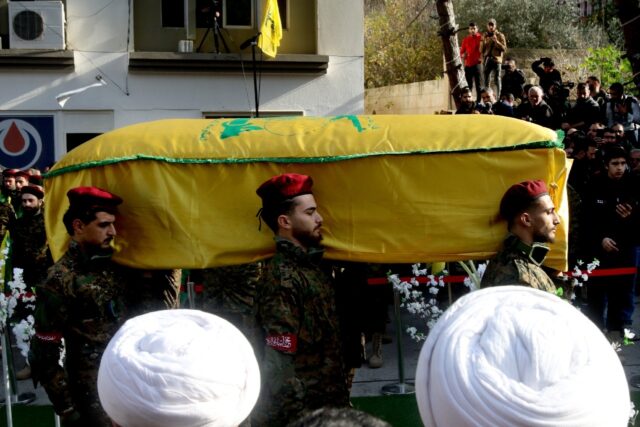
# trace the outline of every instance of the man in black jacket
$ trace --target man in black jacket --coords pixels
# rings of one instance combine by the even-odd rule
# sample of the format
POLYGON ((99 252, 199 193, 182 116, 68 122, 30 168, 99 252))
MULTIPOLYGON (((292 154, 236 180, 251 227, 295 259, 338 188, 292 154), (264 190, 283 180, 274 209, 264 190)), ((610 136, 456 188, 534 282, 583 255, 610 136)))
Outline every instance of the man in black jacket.
POLYGON ((541 86, 545 94, 548 94, 549 89, 554 82, 559 82, 557 83, 562 84, 562 79, 561 74, 555 67, 555 63, 549 58, 541 58, 538 60, 533 62, 531 67, 534 72, 538 75, 539 79, 539 86, 541 86))
POLYGON ((612 145, 603 149, 605 172, 595 179, 590 194, 587 199, 588 224, 592 237, 592 255, 601 261, 601 268, 610 268, 621 269, 617 275, 595 277, 588 281, 588 315, 599 326, 614 334, 620 334, 631 316, 625 312, 633 304, 634 250, 638 242, 638 232, 640 225, 640 210, 638 203, 640 196, 634 177, 628 173, 626 153, 620 146, 612 145), (604 320, 605 308, 607 314, 604 320))

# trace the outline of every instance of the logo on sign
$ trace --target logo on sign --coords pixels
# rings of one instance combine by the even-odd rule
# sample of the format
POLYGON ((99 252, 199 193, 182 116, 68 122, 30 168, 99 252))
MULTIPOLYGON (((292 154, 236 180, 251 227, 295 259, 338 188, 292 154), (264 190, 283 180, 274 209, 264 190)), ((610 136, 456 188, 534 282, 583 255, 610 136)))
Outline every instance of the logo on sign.
POLYGON ((43 145, 41 136, 37 129, 32 125, 26 121, 14 118, 0 122, 0 153, 7 167, 22 169, 27 169, 33 167, 40 158, 42 153, 43 145))

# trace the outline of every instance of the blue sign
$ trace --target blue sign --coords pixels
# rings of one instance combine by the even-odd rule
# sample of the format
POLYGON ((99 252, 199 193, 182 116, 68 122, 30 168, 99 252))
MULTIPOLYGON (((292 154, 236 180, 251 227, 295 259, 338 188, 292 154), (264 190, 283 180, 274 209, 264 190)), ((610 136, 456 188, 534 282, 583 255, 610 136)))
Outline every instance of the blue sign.
POLYGON ((54 116, 0 116, 0 165, 6 168, 14 168, 24 170, 31 168, 36 168, 42 170, 54 162, 54 116))

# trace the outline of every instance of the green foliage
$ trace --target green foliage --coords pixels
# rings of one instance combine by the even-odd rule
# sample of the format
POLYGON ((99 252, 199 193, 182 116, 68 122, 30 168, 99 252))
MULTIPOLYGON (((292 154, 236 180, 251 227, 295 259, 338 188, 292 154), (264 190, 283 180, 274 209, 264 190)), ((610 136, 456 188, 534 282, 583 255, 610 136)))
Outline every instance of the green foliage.
POLYGON ((443 64, 442 55, 442 45, 436 33, 436 26, 429 21, 428 10, 424 10, 425 2, 421 0, 388 0, 369 7, 365 20, 365 83, 368 88, 430 80, 442 75, 443 64))
POLYGON ((543 0, 486 0, 482 1, 474 0, 455 0, 454 4, 456 15, 456 20, 460 26, 464 26, 471 22, 476 22, 481 31, 485 31, 485 25, 489 18, 496 18, 498 29, 506 35, 508 45, 513 48, 561 48, 565 49, 593 47, 608 44, 607 37, 596 23, 579 21, 578 10, 574 1, 543 0))
POLYGON ((631 80, 632 74, 632 70, 631 65, 628 59, 621 59, 622 52, 613 45, 610 45, 598 48, 587 48, 588 56, 580 66, 585 70, 585 74, 595 75, 600 78, 602 86, 606 88, 615 82, 623 83, 631 80))

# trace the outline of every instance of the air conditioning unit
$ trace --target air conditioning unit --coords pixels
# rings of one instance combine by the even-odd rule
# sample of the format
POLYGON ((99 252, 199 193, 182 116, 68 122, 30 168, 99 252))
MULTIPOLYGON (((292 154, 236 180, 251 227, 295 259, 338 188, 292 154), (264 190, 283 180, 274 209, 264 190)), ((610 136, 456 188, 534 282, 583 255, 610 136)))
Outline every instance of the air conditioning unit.
POLYGON ((10 49, 38 49, 61 50, 65 49, 64 7, 61 1, 12 1, 8 3, 10 49))

